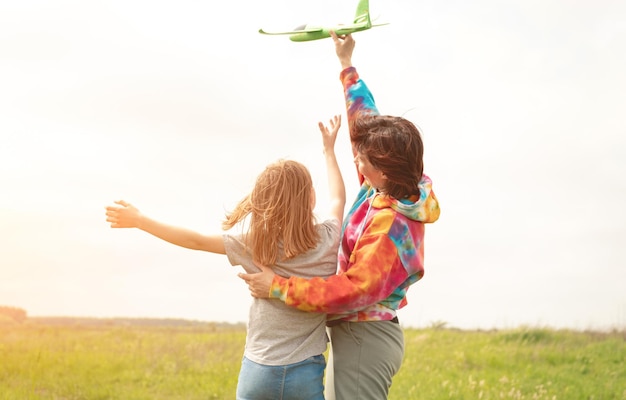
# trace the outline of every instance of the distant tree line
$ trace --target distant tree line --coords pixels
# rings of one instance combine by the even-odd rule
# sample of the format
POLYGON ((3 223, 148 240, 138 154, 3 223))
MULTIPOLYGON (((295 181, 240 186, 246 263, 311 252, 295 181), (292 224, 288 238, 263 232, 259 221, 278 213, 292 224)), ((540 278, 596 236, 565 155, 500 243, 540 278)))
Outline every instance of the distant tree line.
POLYGON ((0 306, 0 317, 4 316, 16 322, 21 323, 27 319, 27 315, 26 311, 20 308, 7 306, 0 306))

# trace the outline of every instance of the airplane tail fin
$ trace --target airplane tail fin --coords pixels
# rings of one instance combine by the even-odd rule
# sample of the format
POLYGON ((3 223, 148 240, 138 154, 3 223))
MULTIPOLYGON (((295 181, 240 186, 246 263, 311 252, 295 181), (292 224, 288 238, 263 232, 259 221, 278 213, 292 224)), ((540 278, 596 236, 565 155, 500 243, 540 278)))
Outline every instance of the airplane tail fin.
POLYGON ((361 24, 366 23, 369 27, 371 24, 369 9, 369 0, 359 0, 356 11, 354 20, 354 24, 361 24))

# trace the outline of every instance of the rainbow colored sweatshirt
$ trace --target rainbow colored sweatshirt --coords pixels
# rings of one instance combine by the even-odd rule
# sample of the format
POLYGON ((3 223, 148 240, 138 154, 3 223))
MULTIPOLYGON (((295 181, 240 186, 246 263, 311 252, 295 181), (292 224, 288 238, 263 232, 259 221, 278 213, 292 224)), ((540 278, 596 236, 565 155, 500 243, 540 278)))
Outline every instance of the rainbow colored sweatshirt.
MULTIPOLYGON (((424 275, 424 224, 437 221, 440 212, 437 200, 431 188, 431 180, 424 175, 419 185, 420 194, 404 200, 393 199, 377 192, 359 176, 362 185, 355 201, 345 218, 338 258, 339 265, 338 274, 325 279, 321 278, 306 279, 294 277, 284 278, 277 275, 274 279, 270 291, 270 297, 279 298, 288 305, 305 311, 329 313, 328 320, 366 321, 389 320, 395 317, 396 310, 406 305, 406 294, 409 287, 424 275)), ((343 85, 349 122, 359 115, 367 114, 374 115, 379 114, 372 95, 353 66, 341 71, 340 78, 343 85)))

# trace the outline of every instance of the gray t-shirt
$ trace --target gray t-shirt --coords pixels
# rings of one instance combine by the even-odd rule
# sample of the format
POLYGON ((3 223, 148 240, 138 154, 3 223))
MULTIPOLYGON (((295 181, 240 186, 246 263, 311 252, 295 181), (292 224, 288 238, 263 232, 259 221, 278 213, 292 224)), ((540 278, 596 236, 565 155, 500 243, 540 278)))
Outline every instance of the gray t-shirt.
MULTIPOLYGON (((245 351, 245 357, 256 363, 273 366, 290 364, 302 361, 312 356, 322 354, 326 349, 328 340, 325 328, 326 314, 301 311, 286 305, 280 299, 259 299, 253 298, 249 313, 245 351)), ((284 277, 295 276, 307 278, 320 277, 326 278, 336 273, 340 230, 339 221, 334 218, 316 226, 320 236, 317 247, 291 259, 279 261, 272 267, 275 273, 284 277)), ((241 265, 248 273, 261 272, 253 263, 251 253, 242 240, 242 235, 233 235, 226 233, 223 237, 226 252, 229 262, 234 266, 241 265)))

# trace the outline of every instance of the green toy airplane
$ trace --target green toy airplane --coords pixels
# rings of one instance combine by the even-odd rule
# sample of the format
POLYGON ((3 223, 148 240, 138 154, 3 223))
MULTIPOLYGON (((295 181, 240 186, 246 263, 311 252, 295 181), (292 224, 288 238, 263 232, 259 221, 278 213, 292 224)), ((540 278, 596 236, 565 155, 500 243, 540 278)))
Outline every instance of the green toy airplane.
POLYGON ((296 27, 294 30, 282 32, 269 32, 259 28, 259 33, 269 35, 289 35, 290 40, 296 42, 311 41, 330 37, 330 31, 334 31, 339 36, 361 31, 367 30, 371 28, 389 24, 387 23, 373 25, 370 19, 369 6, 369 0, 359 0, 356 11, 354 21, 350 24, 339 24, 335 26, 312 26, 308 24, 296 27))

